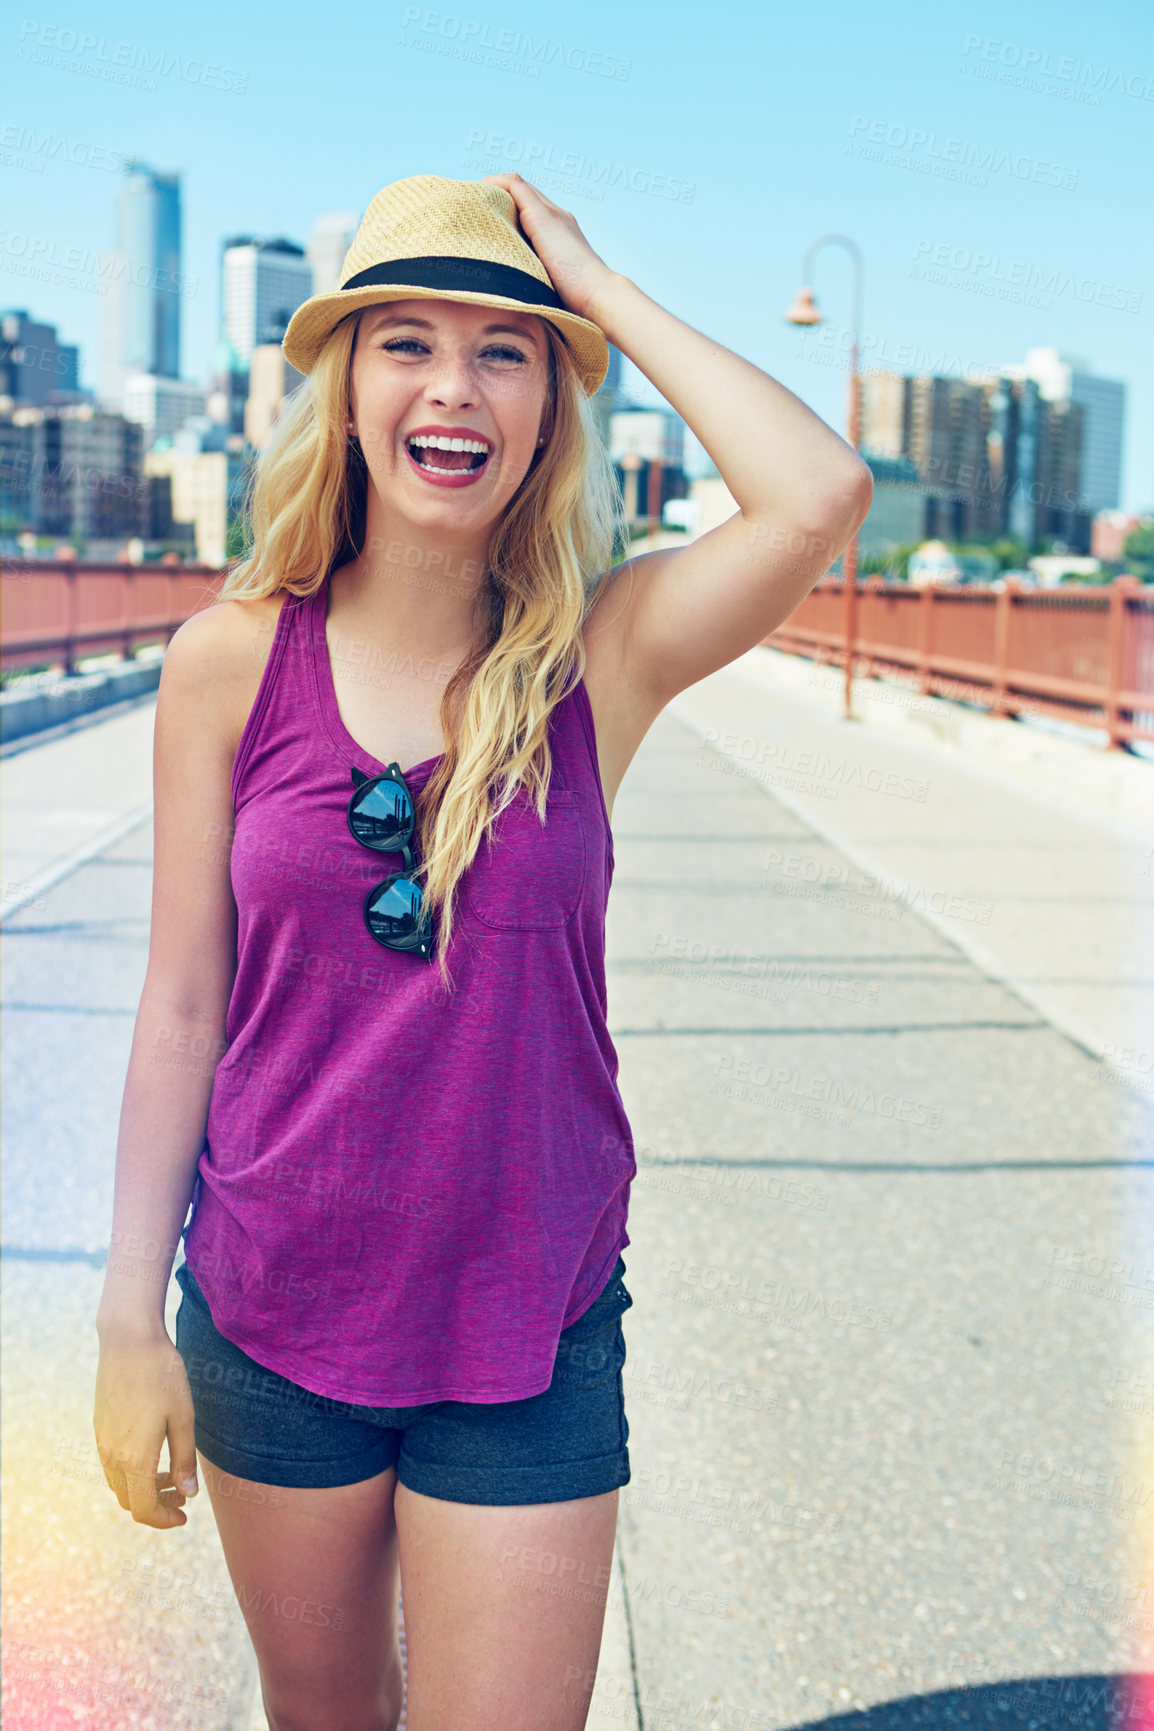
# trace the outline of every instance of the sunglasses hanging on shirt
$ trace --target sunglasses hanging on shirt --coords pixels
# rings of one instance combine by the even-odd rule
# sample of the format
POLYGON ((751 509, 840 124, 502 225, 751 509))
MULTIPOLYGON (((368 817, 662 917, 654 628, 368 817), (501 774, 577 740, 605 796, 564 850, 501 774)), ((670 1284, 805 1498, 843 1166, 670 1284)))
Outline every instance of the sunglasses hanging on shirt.
POLYGON ((368 777, 354 767, 351 772, 356 789, 349 801, 347 811, 348 828, 356 841, 377 852, 404 854, 405 866, 371 889, 363 903, 363 920, 371 936, 384 947, 430 959, 433 937, 431 920, 425 910, 422 887, 412 877, 414 862, 412 848, 416 830, 415 803, 397 763, 391 763, 384 775, 368 777))

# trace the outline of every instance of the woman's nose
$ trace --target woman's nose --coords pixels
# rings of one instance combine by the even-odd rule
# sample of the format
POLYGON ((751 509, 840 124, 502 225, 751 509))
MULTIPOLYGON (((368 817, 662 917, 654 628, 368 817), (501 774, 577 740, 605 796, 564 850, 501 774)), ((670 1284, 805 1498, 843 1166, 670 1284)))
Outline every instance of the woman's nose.
POLYGON ((468 345, 457 345, 446 349, 434 362, 427 389, 431 399, 440 402, 453 402, 463 407, 472 403, 475 395, 474 372, 468 345))

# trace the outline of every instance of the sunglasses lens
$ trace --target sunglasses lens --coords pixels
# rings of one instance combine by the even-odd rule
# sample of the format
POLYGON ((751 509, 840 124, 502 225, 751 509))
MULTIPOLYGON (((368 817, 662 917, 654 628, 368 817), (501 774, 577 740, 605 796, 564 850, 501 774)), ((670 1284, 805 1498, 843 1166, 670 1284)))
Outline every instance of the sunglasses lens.
POLYGON ((381 779, 365 787, 350 805, 349 821, 354 834, 358 840, 380 851, 400 851, 408 841, 414 829, 413 806, 406 790, 391 779, 381 779))
POLYGON ((370 931, 378 941, 391 945, 417 938, 420 929, 422 898, 420 887, 407 878, 400 877, 379 887, 366 902, 365 915, 370 931))

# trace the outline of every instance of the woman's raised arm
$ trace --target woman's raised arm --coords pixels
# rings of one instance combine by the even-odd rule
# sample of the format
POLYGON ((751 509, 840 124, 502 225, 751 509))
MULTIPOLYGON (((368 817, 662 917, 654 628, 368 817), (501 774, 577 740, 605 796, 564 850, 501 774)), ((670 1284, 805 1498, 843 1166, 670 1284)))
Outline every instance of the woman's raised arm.
POLYGON ((788 617, 849 541, 870 507, 873 485, 869 468, 853 449, 792 393, 756 366, 693 328, 648 297, 632 280, 610 269, 590 247, 575 219, 515 174, 485 177, 503 184, 517 202, 521 222, 568 307, 597 323, 611 343, 631 360, 686 422, 712 459, 739 508, 732 517, 688 546, 643 554, 618 566, 597 604, 603 655, 610 636, 618 670, 632 692, 651 698, 654 712, 679 692, 756 646, 788 617))

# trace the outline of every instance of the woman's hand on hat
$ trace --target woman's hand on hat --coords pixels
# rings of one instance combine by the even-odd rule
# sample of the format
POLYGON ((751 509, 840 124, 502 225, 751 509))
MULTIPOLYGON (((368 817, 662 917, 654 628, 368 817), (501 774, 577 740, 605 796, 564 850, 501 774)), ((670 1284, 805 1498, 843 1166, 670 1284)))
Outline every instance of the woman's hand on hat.
POLYGON ((595 252, 583 234, 575 217, 548 199, 534 186, 514 172, 483 176, 484 181, 501 185, 514 199, 521 228, 540 259, 558 293, 569 310, 596 323, 598 298, 615 274, 595 252))

